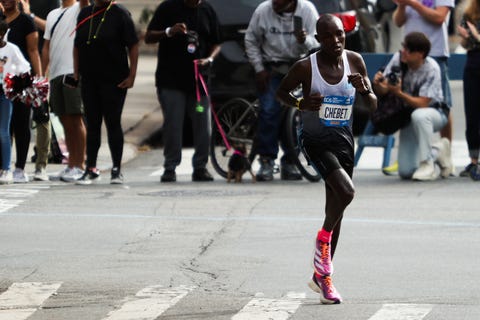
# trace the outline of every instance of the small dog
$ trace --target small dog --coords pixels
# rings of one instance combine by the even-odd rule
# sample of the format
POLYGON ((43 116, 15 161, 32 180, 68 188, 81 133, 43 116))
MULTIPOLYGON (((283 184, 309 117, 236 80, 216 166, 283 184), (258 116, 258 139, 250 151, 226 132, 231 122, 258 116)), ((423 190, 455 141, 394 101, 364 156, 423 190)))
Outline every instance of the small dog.
POLYGON ((229 183, 233 177, 234 181, 239 183, 242 182, 242 178, 243 174, 247 171, 251 174, 253 183, 256 182, 256 178, 251 169, 251 165, 249 160, 246 154, 246 147, 244 143, 239 143, 234 146, 234 153, 230 158, 228 163, 227 182, 229 183))

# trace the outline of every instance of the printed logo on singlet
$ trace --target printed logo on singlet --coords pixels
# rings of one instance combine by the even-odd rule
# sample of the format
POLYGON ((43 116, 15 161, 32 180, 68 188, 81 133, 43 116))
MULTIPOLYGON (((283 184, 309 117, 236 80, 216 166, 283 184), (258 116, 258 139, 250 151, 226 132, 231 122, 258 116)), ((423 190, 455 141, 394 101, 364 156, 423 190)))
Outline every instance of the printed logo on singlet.
POLYGON ((354 100, 354 96, 325 96, 322 105, 319 111, 319 116, 320 120, 323 125, 331 127, 335 127, 348 126, 349 122, 352 112, 352 108, 354 100))

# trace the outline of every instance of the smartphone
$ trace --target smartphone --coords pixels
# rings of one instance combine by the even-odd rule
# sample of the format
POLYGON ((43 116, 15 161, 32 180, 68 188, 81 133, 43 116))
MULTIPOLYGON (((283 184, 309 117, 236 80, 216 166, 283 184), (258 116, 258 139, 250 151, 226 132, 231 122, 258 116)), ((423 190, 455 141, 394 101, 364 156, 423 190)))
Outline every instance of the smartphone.
POLYGON ((298 16, 294 16, 293 18, 294 26, 294 32, 297 32, 303 30, 303 22, 302 17, 298 16))
POLYGON ((75 79, 73 75, 74 74, 65 74, 63 78, 63 84, 68 87, 75 88, 79 87, 78 86, 78 80, 75 79))

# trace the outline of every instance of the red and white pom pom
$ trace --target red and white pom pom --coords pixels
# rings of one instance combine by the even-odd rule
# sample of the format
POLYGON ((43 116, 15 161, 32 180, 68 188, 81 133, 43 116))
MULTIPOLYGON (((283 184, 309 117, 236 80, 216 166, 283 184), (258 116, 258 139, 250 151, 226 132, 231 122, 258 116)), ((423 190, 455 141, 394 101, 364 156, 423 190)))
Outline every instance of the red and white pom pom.
POLYGON ((33 77, 29 74, 26 73, 21 75, 7 74, 4 79, 4 89, 6 97, 11 100, 19 101, 25 104, 35 107, 39 107, 48 100, 49 83, 46 78, 37 76, 33 77))

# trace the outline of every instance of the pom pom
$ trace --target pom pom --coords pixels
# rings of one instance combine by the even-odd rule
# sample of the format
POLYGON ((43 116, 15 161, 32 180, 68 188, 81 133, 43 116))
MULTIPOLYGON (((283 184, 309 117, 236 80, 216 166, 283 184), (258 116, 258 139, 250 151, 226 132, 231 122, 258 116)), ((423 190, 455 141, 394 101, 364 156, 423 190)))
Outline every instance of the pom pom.
POLYGON ((49 89, 49 83, 47 79, 43 77, 32 76, 28 73, 18 75, 8 74, 4 77, 4 90, 7 98, 13 101, 19 101, 25 104, 35 107, 40 107, 43 103, 47 101, 49 89))

